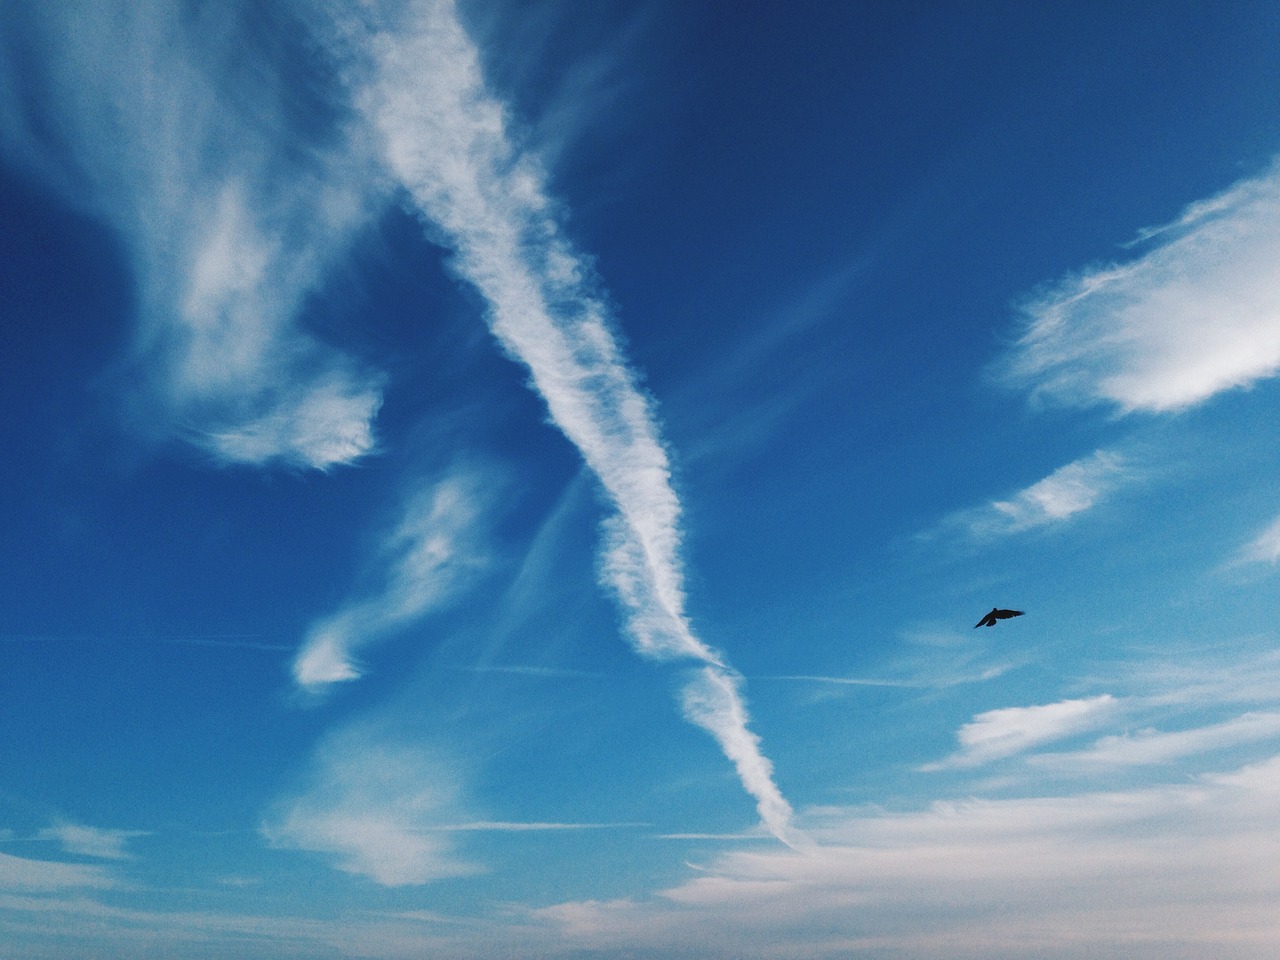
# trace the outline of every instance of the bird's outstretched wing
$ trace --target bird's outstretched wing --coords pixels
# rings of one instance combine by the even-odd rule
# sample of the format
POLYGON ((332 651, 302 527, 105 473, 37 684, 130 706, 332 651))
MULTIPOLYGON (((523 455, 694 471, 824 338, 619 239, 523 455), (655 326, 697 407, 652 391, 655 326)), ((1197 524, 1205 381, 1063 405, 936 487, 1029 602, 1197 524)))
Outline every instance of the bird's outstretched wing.
POLYGON ((989 627, 994 626, 997 620, 1010 618, 1024 615, 1024 611, 996 608, 994 608, 976 624, 974 628, 985 626, 989 627))

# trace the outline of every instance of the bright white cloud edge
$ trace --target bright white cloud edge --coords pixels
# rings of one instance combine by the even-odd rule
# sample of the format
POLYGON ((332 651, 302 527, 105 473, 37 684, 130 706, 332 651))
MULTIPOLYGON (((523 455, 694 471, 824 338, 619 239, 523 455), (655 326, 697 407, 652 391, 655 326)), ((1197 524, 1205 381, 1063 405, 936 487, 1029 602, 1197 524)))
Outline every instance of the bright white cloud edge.
POLYGON ((1004 499, 992 501, 984 506, 961 510, 945 518, 931 536, 941 531, 950 531, 976 541, 983 541, 1065 523, 1075 519, 1101 502, 1119 488, 1136 480, 1138 472, 1130 457, 1115 450, 1098 450, 1090 455, 1066 464, 1042 479, 1004 499))
POLYGON ((961 748, 945 760, 922 767, 926 771, 975 766, 1021 753, 1041 744, 1066 737, 1094 727, 1105 721, 1117 709, 1118 701, 1108 693, 1084 699, 1068 699, 1049 704, 1020 707, 999 708, 983 712, 961 727, 956 736, 961 748))
POLYGON ((882 814, 837 807, 805 811, 805 825, 820 847, 807 855, 750 848, 719 855, 689 880, 652 898, 563 903, 540 912, 573 946, 600 951, 650 950, 674 957, 693 957, 692 942, 747 958, 876 955, 880 952, 946 960, 1039 957, 1049 960, 1083 960, 1103 955, 1188 960, 1209 955, 1258 960, 1269 957, 1280 931, 1280 918, 1271 907, 1280 892, 1280 756, 1227 773, 1200 777, 1190 783, 1059 797, 945 802, 916 813, 882 814))
POLYGON ((1123 411, 1178 412, 1224 391, 1249 386, 1280 371, 1280 160, 1257 176, 1242 180, 1219 194, 1193 204, 1170 226, 1143 231, 1142 239, 1153 245, 1146 253, 1125 263, 1092 268, 1062 280, 1024 306, 1025 329, 1000 366, 1002 374, 1013 383, 1030 387, 1034 394, 1077 405, 1108 403, 1123 411))

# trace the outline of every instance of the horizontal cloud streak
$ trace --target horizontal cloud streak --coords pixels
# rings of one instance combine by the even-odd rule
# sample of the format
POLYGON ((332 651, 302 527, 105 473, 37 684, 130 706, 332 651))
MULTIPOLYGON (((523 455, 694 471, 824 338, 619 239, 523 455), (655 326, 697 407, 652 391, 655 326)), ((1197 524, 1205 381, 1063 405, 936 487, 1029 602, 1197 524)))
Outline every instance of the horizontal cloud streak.
POLYGON ((563 954, 616 951, 677 957, 716 954, 741 958, 898 955, 930 960, 1039 958, 1069 960, 1118 955, 1146 960, 1227 956, 1260 960, 1272 954, 1280 926, 1273 904, 1280 893, 1280 804, 1280 757, 1256 765, 1179 784, 1120 792, 937 803, 922 811, 884 814, 844 808, 808 810, 804 821, 820 847, 804 856, 754 847, 719 855, 687 881, 647 900, 623 899, 562 903, 537 912, 564 940, 563 954))
POLYGON ((1030 759, 1033 764, 1056 767, 1122 767, 1161 764, 1185 757, 1280 736, 1280 712, 1251 712, 1226 721, 1198 728, 1174 732, 1144 731, 1134 734, 1108 736, 1100 739, 1089 749, 1065 753, 1044 753, 1030 759))
POLYGON ((0 891, 35 892, 49 892, 81 888, 111 889, 122 885, 102 866, 63 863, 23 858, 0 853, 0 891))
POLYGON ((969 537, 980 540, 1021 533, 1038 528, 1063 523, 1092 508, 1120 485, 1133 479, 1135 469, 1126 457, 1113 451, 1099 450, 1092 454, 1061 467, 1048 476, 1004 500, 992 501, 989 505, 961 511, 948 517, 942 524, 943 529, 957 530, 969 537))
POLYGON ((1127 263, 1092 269, 1059 283, 1025 306, 1026 328, 1001 366, 1003 374, 1013 383, 1030 386, 1036 394, 1072 404, 1111 403, 1123 411, 1179 411, 1225 390, 1247 386, 1280 370, 1280 162, 1259 176, 1241 181, 1217 196, 1193 205, 1171 226, 1144 231, 1143 238, 1154 243, 1152 250, 1127 263))
POLYGON ((1118 704, 1114 697, 1106 694, 1085 699, 1071 699, 1043 705, 995 709, 979 714, 961 727, 957 734, 960 750, 944 761, 927 765, 921 769, 930 770, 976 766, 1020 753, 1035 746, 1081 732, 1097 725, 1114 712, 1118 704))
POLYGON ((43 830, 38 835, 40 839, 56 839, 67 853, 106 859, 119 860, 131 859, 131 855, 126 849, 126 845, 131 838, 148 835, 146 831, 96 828, 67 822, 61 822, 43 830))

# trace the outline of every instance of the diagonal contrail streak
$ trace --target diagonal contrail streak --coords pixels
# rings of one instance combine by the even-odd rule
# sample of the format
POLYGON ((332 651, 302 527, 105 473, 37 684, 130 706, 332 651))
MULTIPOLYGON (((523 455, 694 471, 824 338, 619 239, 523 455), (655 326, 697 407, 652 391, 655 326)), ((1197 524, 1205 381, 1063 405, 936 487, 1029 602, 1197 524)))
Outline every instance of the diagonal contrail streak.
POLYGON ((453 269, 486 298, 490 329, 506 351, 529 370, 532 386, 545 401, 552 421, 577 448, 606 491, 617 513, 605 521, 601 577, 626 610, 628 631, 638 652, 653 659, 697 661, 683 696, 685 717, 711 733, 734 764, 767 829, 789 845, 804 842, 791 823, 792 810, 774 783, 771 764, 760 751, 758 737, 748 730, 740 678, 717 653, 695 636, 687 621, 680 553, 680 503, 671 485, 669 461, 651 408, 610 329, 607 311, 592 287, 587 265, 561 234, 537 162, 514 148, 506 132, 504 106, 487 92, 476 48, 459 22, 451 0, 428 0, 411 8, 407 23, 364 25, 369 60, 352 71, 357 106, 380 136, 388 166, 431 231, 454 251, 453 269))

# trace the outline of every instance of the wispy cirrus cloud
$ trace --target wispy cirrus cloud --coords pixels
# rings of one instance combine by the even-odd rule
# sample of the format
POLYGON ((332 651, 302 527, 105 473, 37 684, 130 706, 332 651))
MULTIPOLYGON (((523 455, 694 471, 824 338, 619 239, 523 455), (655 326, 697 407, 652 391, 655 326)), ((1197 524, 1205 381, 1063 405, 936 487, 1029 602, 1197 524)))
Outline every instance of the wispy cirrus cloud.
POLYGON ((634 648, 651 658, 695 660, 706 666, 695 673, 686 692, 686 717, 711 732, 734 763, 773 833, 791 842, 790 808, 771 780, 769 764, 749 730, 738 679, 719 654, 695 636, 687 620, 680 548, 680 504, 671 483, 671 468, 651 404, 623 355, 588 262, 561 233, 539 162, 512 143, 503 105, 488 92, 477 52, 449 0, 429 0, 406 8, 366 9, 367 20, 346 19, 336 41, 352 54, 347 74, 355 102, 379 137, 388 169, 417 209, 453 251, 453 270, 478 290, 487 303, 489 328, 506 351, 528 369, 533 387, 546 403, 552 421, 574 445, 606 492, 615 513, 605 521, 601 577, 622 603, 634 648))
POLYGON ((1275 520, 1257 534, 1250 542, 1240 549, 1236 556, 1236 561, 1240 563, 1267 563, 1274 565, 1280 562, 1280 515, 1275 520))
POLYGON ((73 864, 24 858, 0 853, 0 891, 33 892, 51 892, 83 888, 109 889, 121 886, 121 882, 102 865, 73 864))
POLYGON ((958 532, 973 539, 982 540, 1019 533, 1068 521, 1093 507, 1119 487, 1135 479, 1137 472, 1131 458, 1114 451, 1099 450, 1090 455, 1060 467, 1051 474, 1007 498, 952 514, 943 521, 939 529, 958 532))
POLYGON ((1063 700, 1055 703, 1023 707, 1001 708, 980 713, 961 727, 957 734, 960 749, 945 760, 923 766, 922 770, 936 770, 976 766, 1015 755, 1038 745, 1060 739, 1096 727, 1115 712, 1120 703, 1114 696, 1104 694, 1095 697, 1063 700))
POLYGON ((266 52, 238 2, 193 12, 161 2, 103 4, 73 0, 64 4, 10 6, 0 44, 0 152, 118 231, 133 266, 137 290, 134 346, 114 382, 128 398, 136 427, 149 434, 179 433, 224 463, 289 464, 323 469, 358 458, 375 448, 371 422, 381 403, 381 378, 301 330, 297 316, 321 282, 322 272, 384 205, 386 190, 339 112, 315 93, 321 76, 287 76, 262 55, 248 68, 244 51, 266 52))
POLYGON ((19 935, 32 917, 57 917, 63 935, 123 951, 140 935, 182 957, 180 945, 196 942, 204 952, 227 941, 250 957, 339 951, 405 959, 424 955, 459 960, 506 954, 557 957, 646 953, 689 960, 710 955, 755 958, 899 954, 927 960, 1078 960, 1121 955, 1139 960, 1192 960, 1209 955, 1258 960, 1272 956, 1280 931, 1274 904, 1280 893, 1280 756, 1254 764, 1145 788, 998 799, 942 800, 918 810, 892 811, 830 806, 804 810, 804 827, 820 845, 801 854, 746 839, 708 857, 680 881, 649 896, 572 900, 482 917, 428 911, 360 912, 333 918, 250 915, 225 911, 137 909, 100 901, 79 890, 61 898, 0 883, 0 926, 19 935))
POLYGON ((1014 662, 1004 662, 991 665, 971 673, 947 673, 937 672, 932 675, 906 679, 898 679, 854 676, 794 675, 753 676, 752 680, 793 682, 852 687, 872 687, 927 690, 935 690, 972 683, 979 683, 995 679, 1020 665, 1014 662))
POLYGON ((1034 394, 1077 405, 1111 403, 1122 412, 1182 410, 1222 392, 1274 376, 1280 368, 1280 165, 1279 161, 1258 176, 1242 180, 1216 196, 1192 205, 1170 225, 1143 231, 1139 239, 1152 245, 1146 253, 1125 263, 1093 268, 1059 282, 1024 306, 1025 329, 999 368, 1011 383, 1030 387, 1034 394))
MULTIPOLYGON (((147 384, 135 397, 136 421, 161 434, 178 432, 222 462, 326 468, 364 456, 376 447, 372 422, 381 402, 382 377, 303 331, 298 319, 329 266, 384 207, 393 189, 402 189, 436 237, 454 250, 453 269, 484 296, 493 335, 528 371, 554 422, 580 451, 616 511, 604 524, 601 577, 622 603, 636 650, 655 659, 690 659, 720 672, 712 684, 699 672, 688 697, 704 702, 712 690, 720 707, 685 711, 733 753, 736 767, 757 773, 748 787, 776 834, 789 837, 789 807, 773 785, 758 778, 769 767, 748 730, 737 677, 689 627, 680 554, 680 505, 651 403, 624 358, 589 263, 562 234, 539 162, 511 142, 503 105, 487 91, 477 51, 447 0, 276 12, 322 32, 319 42, 297 41, 304 77, 245 67, 241 52, 259 40, 237 3, 191 14, 152 0, 117 8, 81 1, 21 11, 5 34, 0 86, 0 141, 5 152, 119 231, 134 267, 140 300, 134 348, 119 382, 147 384)), ((294 670, 302 684, 322 684, 358 676, 351 649, 430 605, 401 578, 386 593, 391 609, 356 604, 315 628, 294 670)), ((432 566, 425 578, 436 583, 449 571, 432 566)))
POLYGON ((381 589, 346 606, 312 626, 293 664, 294 679, 304 687, 316 691, 332 683, 357 679, 362 673, 355 657, 358 650, 448 602, 487 567, 485 520, 491 503, 501 486, 499 478, 491 471, 481 472, 473 467, 456 467, 410 499, 396 528, 386 538, 380 550, 381 589))
POLYGON ((328 738, 316 752, 307 784, 297 795, 278 803, 265 819, 260 830, 269 843, 278 848, 308 851, 329 856, 339 870, 365 877, 390 888, 474 873, 480 868, 461 859, 449 831, 438 829, 441 825, 462 822, 460 775, 455 765, 423 745, 394 744, 385 731, 356 726, 328 738))
POLYGON ((444 832, 490 832, 507 833, 585 831, 621 829, 632 829, 649 825, 641 822, 596 823, 584 822, 491 821, 473 821, 461 823, 440 825, 434 829, 444 832))
POLYGON ((957 633, 946 627, 923 625, 901 631, 900 636, 904 644, 904 653, 880 665, 874 672, 855 675, 796 674, 790 675, 752 675, 753 680, 815 684, 838 687, 874 687, 910 690, 942 690, 963 685, 982 683, 996 679, 1026 664, 1026 655, 1012 655, 1003 650, 994 649, 986 639, 970 631, 957 633))
POLYGON ((147 831, 97 828, 65 821, 60 821, 52 826, 41 830, 37 836, 41 839, 52 839, 58 841, 65 852, 104 859, 119 860, 133 859, 127 848, 128 841, 136 837, 149 835, 147 831))
POLYGON ((1280 737, 1280 712, 1249 712, 1225 721, 1185 730, 1163 732, 1152 728, 1135 733, 1103 737, 1088 748, 1071 752, 1043 753, 1031 758, 1029 762, 1042 766, 1091 769, 1154 765, 1243 744, 1280 737))
POLYGON ((561 952, 649 951, 674 958, 705 955, 710 944, 720 954, 737 957, 899 955, 940 960, 1041 957, 1047 960, 1084 960, 1105 954, 1147 959, 1225 955, 1261 960, 1271 953, 1280 928, 1272 903, 1280 893, 1280 876, 1273 866, 1280 856, 1280 762, 1280 758, 1186 782, 1125 791, 993 800, 940 801, 923 810, 898 813, 834 807, 804 811, 804 824, 820 846, 804 855, 752 846, 719 854, 684 882, 647 899, 585 900, 558 904, 535 913, 557 935, 561 952))

